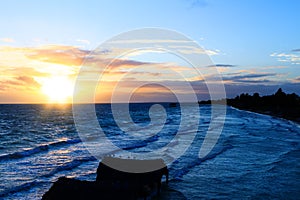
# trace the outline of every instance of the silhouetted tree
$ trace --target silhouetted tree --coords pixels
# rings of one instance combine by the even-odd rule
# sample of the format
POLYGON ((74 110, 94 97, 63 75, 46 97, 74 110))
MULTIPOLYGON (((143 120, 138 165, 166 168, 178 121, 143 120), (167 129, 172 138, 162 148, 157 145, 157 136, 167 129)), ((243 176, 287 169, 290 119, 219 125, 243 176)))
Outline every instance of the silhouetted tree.
POLYGON ((276 92, 276 93, 272 95, 264 96, 260 97, 259 93, 254 93, 252 96, 247 93, 243 93, 233 99, 227 99, 228 105, 242 109, 271 114, 285 118, 300 121, 300 97, 294 93, 290 94, 286 94, 280 87, 276 92))

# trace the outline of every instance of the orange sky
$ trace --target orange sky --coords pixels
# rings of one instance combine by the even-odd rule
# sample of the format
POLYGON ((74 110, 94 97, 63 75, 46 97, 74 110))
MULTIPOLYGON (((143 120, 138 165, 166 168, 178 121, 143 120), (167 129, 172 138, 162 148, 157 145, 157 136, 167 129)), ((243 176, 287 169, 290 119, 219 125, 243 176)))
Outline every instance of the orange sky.
MULTIPOLYGON (((90 52, 74 46, 54 45, 31 47, 12 47, 4 46, 0 47, 0 54, 2 58, 0 65, 3 66, 0 70, 1 74, 0 85, 0 99, 1 103, 72 103, 72 98, 74 85, 79 71, 85 57, 90 52)), ((98 84, 97 92, 95 94, 95 102, 110 102, 112 92, 115 91, 117 101, 122 101, 122 96, 128 96, 128 92, 131 92, 137 82, 149 83, 167 81, 178 81, 178 77, 174 77, 174 71, 183 72, 187 70, 186 67, 177 65, 174 63, 156 63, 137 61, 127 59, 115 59, 106 70, 98 84)), ((134 95, 138 101, 143 101, 141 96, 147 98, 153 96, 155 101, 155 94, 162 96, 167 94, 171 94, 168 89, 154 85, 146 85, 141 88, 134 91, 138 93, 134 95)), ((99 69, 99 64, 103 66, 108 64, 105 58, 99 58, 94 62, 98 65, 94 67, 99 69)), ((100 71, 94 69, 91 64, 91 73, 96 73, 100 71)), ((196 78, 196 74, 190 74, 189 78, 196 78)), ((95 61, 85 61, 89 63, 95 61)))
MULTIPOLYGON (((89 84, 98 85, 96 89, 93 101, 99 103, 111 103, 113 94, 113 102, 122 102, 127 101, 129 96, 131 100, 140 102, 147 101, 175 101, 173 93, 178 93, 184 96, 193 93, 205 99, 210 98, 203 80, 215 75, 210 66, 208 66, 203 76, 199 75, 190 67, 188 63, 176 62, 176 59, 166 59, 159 62, 145 61, 142 59, 136 59, 136 54, 126 56, 122 58, 114 59, 114 62, 110 63, 110 59, 102 55, 101 56, 89 57, 90 51, 81 48, 77 46, 57 45, 43 45, 45 46, 25 47, 0 46, 0 103, 72 103, 73 92, 77 76, 83 64, 88 65, 81 77, 94 76, 98 73, 103 73, 101 78, 96 84, 94 80, 88 83, 87 88, 89 84), (183 82, 190 82, 195 91, 192 91, 183 86, 183 82), (168 85, 173 88, 162 87, 158 84, 164 85, 168 85)), ((284 74, 275 74, 271 72, 273 69, 284 68, 284 66, 269 66, 264 69, 237 69, 233 66, 220 65, 215 67, 223 77, 223 83, 225 84, 235 92, 235 87, 239 87, 241 91, 251 87, 253 91, 257 89, 256 85, 264 81, 264 87, 277 88, 278 79, 284 79, 284 74)), ((296 80, 289 80, 291 84, 297 85, 298 81, 296 80)), ((86 91, 80 91, 83 98, 86 94, 86 91)), ((213 57, 215 53, 207 52, 213 57)), ((186 101, 189 101, 188 96, 186 101)))

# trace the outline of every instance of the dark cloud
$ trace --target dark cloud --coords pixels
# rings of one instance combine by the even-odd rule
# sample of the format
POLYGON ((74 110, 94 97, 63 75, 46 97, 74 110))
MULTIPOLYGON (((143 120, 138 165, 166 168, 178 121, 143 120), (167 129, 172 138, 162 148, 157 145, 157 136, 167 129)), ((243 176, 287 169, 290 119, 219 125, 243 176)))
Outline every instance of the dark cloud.
POLYGON ((225 84, 226 92, 226 94, 228 98, 232 98, 242 93, 247 93, 252 94, 256 92, 257 92, 262 95, 270 95, 275 93, 278 89, 278 88, 282 88, 284 92, 289 93, 293 93, 300 94, 300 83, 279 83, 277 84, 268 85, 266 84, 259 84, 251 85, 243 84, 245 85, 231 84, 225 84))
MULTIPOLYGON (((131 100, 143 102, 166 101, 174 101, 174 94, 178 94, 183 95, 187 102, 191 102, 190 95, 192 92, 197 96, 198 100, 207 100, 211 98, 209 92, 208 88, 205 81, 197 81, 189 82, 194 90, 191 90, 185 86, 186 82, 182 80, 183 81, 160 81, 156 83, 146 81, 142 81, 133 79, 128 80, 120 82, 119 88, 121 92, 122 89, 128 87, 130 88, 135 87, 138 85, 143 85, 141 90, 133 95, 136 96, 131 100), (170 89, 166 88, 167 85, 170 89)), ((271 85, 269 80, 240 80, 239 84, 236 82, 224 84, 225 89, 226 93, 226 97, 232 98, 242 93, 247 93, 252 94, 256 92, 262 95, 270 95, 275 93, 280 87, 287 93, 293 93, 300 94, 300 82, 296 83, 289 82, 281 83, 279 82, 277 83, 273 81, 271 85)), ((218 98, 218 94, 216 93, 216 98, 218 98)))
POLYGON ((240 83, 268 83, 272 81, 266 79, 260 80, 246 80, 240 79, 242 80, 236 80, 233 82, 240 83))
POLYGON ((293 49, 292 52, 300 52, 300 49, 293 49))
POLYGON ((232 67, 236 67, 236 65, 226 64, 217 64, 215 65, 211 65, 208 67, 228 67, 228 68, 232 67))
MULTIPOLYGON (((269 73, 259 74, 251 73, 253 74, 240 75, 224 77, 223 76, 223 80, 237 82, 250 82, 248 83, 252 82, 248 79, 262 78, 265 77, 275 76, 278 74, 274 73, 269 73)), ((256 79, 254 83, 256 82, 257 84, 257 80, 256 79)), ((268 80, 264 80, 265 83, 268 80)))

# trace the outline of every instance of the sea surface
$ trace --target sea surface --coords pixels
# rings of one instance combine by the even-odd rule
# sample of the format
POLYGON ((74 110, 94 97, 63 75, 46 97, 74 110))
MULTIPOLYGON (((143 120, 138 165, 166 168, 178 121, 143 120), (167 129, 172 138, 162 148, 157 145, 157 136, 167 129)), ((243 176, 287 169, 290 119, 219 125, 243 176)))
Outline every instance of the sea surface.
MULTIPOLYGON (((223 129, 217 143, 209 154, 203 158, 198 157, 200 147, 207 132, 211 118, 211 105, 200 105, 200 112, 194 110, 194 106, 186 104, 175 107, 163 103, 167 117, 164 127, 156 134, 147 139, 131 141, 124 139, 124 131, 119 129, 113 118, 110 104, 97 104, 95 108, 99 122, 105 131, 106 136, 117 145, 130 151, 137 152, 150 151, 168 144, 176 134, 181 122, 181 109, 184 105, 188 112, 187 122, 199 119, 195 116, 200 115, 196 136, 185 153, 169 165, 171 180, 168 187, 174 192, 163 195, 161 199, 286 199, 300 199, 300 125, 287 120, 226 107, 227 112, 223 129)), ((87 149, 78 134, 74 122, 71 105, 0 105, 0 199, 40 199, 43 195, 59 177, 65 176, 85 180, 95 180, 97 167, 99 162, 87 149)), ((154 104, 148 103, 130 105, 130 112, 133 122, 142 126, 146 126, 150 124, 149 108, 154 104)), ((112 155, 118 157, 126 156, 123 152, 113 151, 112 155)), ((176 153, 178 143, 174 142, 169 150, 176 153)), ((190 130, 185 128, 185 135, 190 134, 190 130)), ((151 124, 155 130, 155 122, 151 124)), ((176 140, 181 140, 180 135, 176 140)))

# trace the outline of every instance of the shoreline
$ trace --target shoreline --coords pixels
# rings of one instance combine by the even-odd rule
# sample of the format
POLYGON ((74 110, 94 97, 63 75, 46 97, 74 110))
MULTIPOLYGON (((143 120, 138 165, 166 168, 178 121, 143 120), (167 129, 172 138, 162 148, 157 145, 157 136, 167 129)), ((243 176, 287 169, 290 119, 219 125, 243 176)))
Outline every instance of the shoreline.
POLYGON ((251 109, 247 109, 236 107, 232 105, 226 104, 226 105, 239 110, 251 112, 253 113, 265 115, 278 118, 280 119, 284 119, 285 120, 290 121, 297 124, 298 125, 300 125, 300 119, 294 118, 289 118, 273 113, 270 111, 263 111, 251 109))
POLYGON ((223 101, 218 102, 218 101, 212 103, 208 101, 203 101, 198 103, 200 105, 210 105, 214 104, 221 105, 229 106, 235 109, 239 110, 246 111, 258 114, 266 115, 274 117, 281 119, 287 120, 297 124, 298 125, 300 125, 300 118, 294 118, 290 116, 285 116, 278 114, 275 113, 270 110, 266 110, 264 111, 251 108, 245 108, 232 105, 227 103, 223 101))
POLYGON ((265 96, 261 96, 257 93, 250 95, 247 93, 242 93, 242 94, 230 99, 229 98, 225 99, 215 100, 202 101, 198 101, 198 105, 205 104, 221 104, 231 106, 238 109, 267 115, 284 119, 292 121, 300 125, 300 96, 294 93, 290 94, 284 93, 280 87, 275 94, 265 96))

